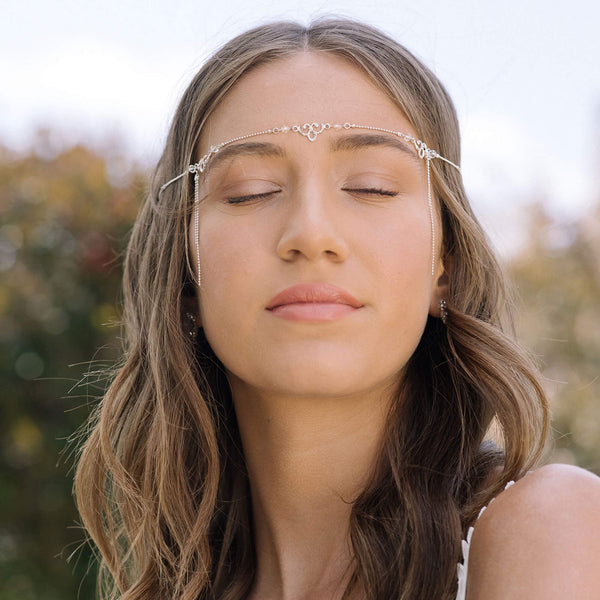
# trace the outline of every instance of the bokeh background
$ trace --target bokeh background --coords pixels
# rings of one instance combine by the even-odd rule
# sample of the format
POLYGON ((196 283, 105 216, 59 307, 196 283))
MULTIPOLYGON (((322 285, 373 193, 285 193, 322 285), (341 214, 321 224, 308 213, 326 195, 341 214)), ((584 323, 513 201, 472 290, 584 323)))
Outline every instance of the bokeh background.
POLYGON ((474 206, 509 270, 520 298, 520 336, 538 358, 552 403, 554 437, 548 448, 548 460, 578 464, 600 474, 600 40, 600 5, 592 0, 555 3, 540 0, 474 1, 349 1, 241 2, 108 0, 98 3, 8 0, 2 3, 0 26, 0 600, 93 598, 94 565, 76 517, 71 491, 77 432, 106 386, 106 371, 118 355, 121 257, 152 166, 160 151, 178 98, 205 56, 230 37, 267 19, 288 18, 304 21, 330 13, 355 17, 379 26, 409 47, 439 74, 456 102, 463 132, 463 176, 474 206))

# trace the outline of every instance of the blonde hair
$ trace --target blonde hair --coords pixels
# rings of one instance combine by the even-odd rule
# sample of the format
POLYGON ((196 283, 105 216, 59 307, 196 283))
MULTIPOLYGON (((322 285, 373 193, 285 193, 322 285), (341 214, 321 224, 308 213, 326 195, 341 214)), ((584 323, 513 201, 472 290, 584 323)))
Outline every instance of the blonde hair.
MULTIPOLYGON (((84 523, 101 556, 100 586, 103 597, 128 599, 243 599, 249 592, 256 571, 247 475, 229 388, 221 364, 204 338, 193 345, 181 321, 187 303, 194 301, 193 277, 188 266, 187 233, 191 209, 191 185, 186 177, 166 189, 157 203, 159 187, 192 164, 204 123, 236 82, 257 66, 302 51, 333 53, 363 70, 401 109, 420 139, 456 164, 460 162, 459 128, 453 104, 439 80, 406 49, 376 29, 350 20, 321 20, 308 27, 286 22, 263 25, 234 38, 207 61, 185 92, 177 110, 164 151, 152 179, 148 197, 136 221, 127 252, 124 279, 124 319, 125 345, 123 361, 95 416, 78 465, 75 484, 77 503, 84 523)), ((350 527, 355 570, 345 595, 358 587, 370 598, 382 600, 454 598, 461 537, 479 509, 510 480, 530 469, 540 456, 548 426, 547 404, 534 366, 511 338, 509 307, 502 272, 468 203, 458 171, 442 161, 431 161, 432 184, 442 219, 444 259, 449 268, 448 325, 430 317, 419 345, 403 372, 398 398, 389 417, 384 445, 370 483, 353 505, 350 527), (502 452, 484 440, 493 420, 502 434, 502 452)))

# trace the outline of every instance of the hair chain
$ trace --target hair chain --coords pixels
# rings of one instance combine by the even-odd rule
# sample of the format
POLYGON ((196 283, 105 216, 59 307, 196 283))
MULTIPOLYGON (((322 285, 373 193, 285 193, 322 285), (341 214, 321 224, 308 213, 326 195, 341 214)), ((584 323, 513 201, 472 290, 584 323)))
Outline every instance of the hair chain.
POLYGON ((302 125, 284 126, 254 132, 233 138, 215 145, 210 146, 209 151, 196 163, 190 164, 186 171, 168 181, 159 188, 159 198, 166 188, 183 177, 188 173, 194 174, 204 172, 211 158, 224 147, 236 142, 262 135, 295 132, 305 137, 312 142, 316 141, 318 135, 329 129, 339 130, 362 129, 382 132, 391 134, 401 138, 414 145, 419 157, 429 160, 435 158, 442 160, 460 171, 460 167, 434 150, 429 148, 425 142, 402 132, 380 127, 354 124, 347 122, 343 124, 332 124, 328 122, 320 123, 316 122, 308 123, 302 125))
POLYGON ((199 289, 201 286, 201 268, 200 261, 199 238, 199 174, 197 171, 194 176, 194 231, 196 248, 197 274, 197 284, 199 289))
POLYGON ((426 159, 427 183, 427 196, 431 227, 431 235, 432 251, 431 255, 432 257, 431 270, 432 278, 435 274, 435 261, 436 239, 435 223, 431 190, 431 174, 430 159, 428 156, 426 159))
POLYGON ((161 195, 168 186, 182 178, 189 173, 194 175, 194 230, 196 238, 197 280, 199 288, 201 283, 200 256, 198 238, 199 222, 199 175, 205 171, 211 158, 224 147, 236 142, 261 135, 272 134, 285 134, 291 132, 297 133, 303 136, 311 142, 315 141, 320 134, 330 129, 337 130, 363 129, 391 134, 401 138, 414 146, 419 157, 426 160, 427 182, 427 199, 431 225, 432 255, 432 277, 435 273, 435 255, 436 239, 435 224, 431 186, 431 175, 430 160, 435 159, 440 159, 460 171, 460 167, 434 150, 429 148, 426 143, 408 134, 402 132, 380 127, 354 124, 347 122, 343 124, 332 124, 328 122, 307 122, 302 125, 284 126, 254 132, 233 138, 215 145, 210 146, 209 151, 196 163, 190 164, 184 172, 168 181, 159 188, 158 197, 160 202, 161 195))

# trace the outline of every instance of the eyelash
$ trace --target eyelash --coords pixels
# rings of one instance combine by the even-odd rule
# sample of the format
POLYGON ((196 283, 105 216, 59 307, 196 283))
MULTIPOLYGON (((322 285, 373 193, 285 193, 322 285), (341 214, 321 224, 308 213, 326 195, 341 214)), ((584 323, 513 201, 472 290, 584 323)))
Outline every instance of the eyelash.
POLYGON ((397 192, 383 189, 381 188, 342 188, 342 191, 357 193, 368 194, 374 194, 389 197, 395 197, 397 194, 397 192))
MULTIPOLYGON (((275 191, 265 192, 264 193, 248 195, 244 196, 232 197, 226 199, 226 203, 235 205, 267 198, 279 192, 279 190, 275 191)), ((398 194, 396 192, 379 188, 342 188, 342 191, 354 193, 369 194, 374 194, 387 197, 394 197, 398 194)))
POLYGON ((248 202, 267 198, 279 192, 280 190, 273 191, 256 194, 234 197, 230 197, 225 200, 229 204, 242 204, 248 202))

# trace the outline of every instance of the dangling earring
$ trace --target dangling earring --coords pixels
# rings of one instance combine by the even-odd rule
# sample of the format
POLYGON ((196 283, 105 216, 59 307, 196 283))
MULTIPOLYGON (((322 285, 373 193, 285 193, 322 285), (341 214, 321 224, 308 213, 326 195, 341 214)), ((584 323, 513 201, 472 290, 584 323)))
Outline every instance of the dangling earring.
POLYGON ((441 320, 444 325, 447 325, 448 317, 447 303, 445 298, 443 298, 440 302, 440 316, 441 320))
POLYGON ((185 312, 185 328, 189 337, 194 344, 197 338, 198 330, 196 319, 195 315, 190 312, 185 312))

